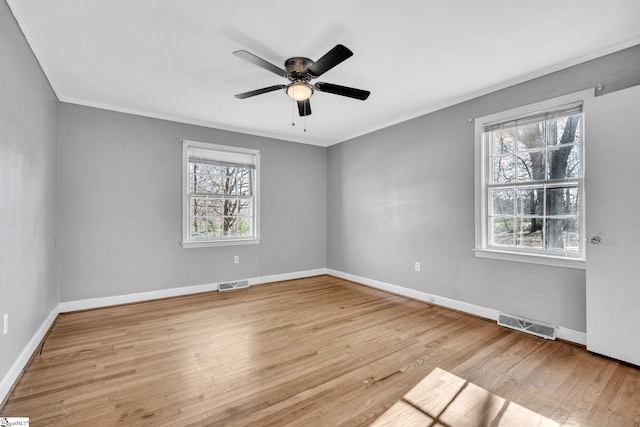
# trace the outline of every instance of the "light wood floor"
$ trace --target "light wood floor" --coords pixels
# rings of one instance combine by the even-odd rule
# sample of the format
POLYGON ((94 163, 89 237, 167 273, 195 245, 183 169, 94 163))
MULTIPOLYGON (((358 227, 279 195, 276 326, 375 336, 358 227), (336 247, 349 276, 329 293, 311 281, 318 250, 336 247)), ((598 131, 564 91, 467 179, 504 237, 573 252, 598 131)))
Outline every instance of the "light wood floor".
POLYGON ((29 416, 32 425, 155 425, 304 426, 367 425, 375 420, 437 366, 554 421, 575 426, 640 426, 640 369, 598 356, 568 343, 548 341, 497 326, 494 322, 383 292, 329 276, 317 277, 271 284, 225 293, 209 293, 59 315, 47 339, 41 355, 35 355, 0 412, 1 416, 29 416))

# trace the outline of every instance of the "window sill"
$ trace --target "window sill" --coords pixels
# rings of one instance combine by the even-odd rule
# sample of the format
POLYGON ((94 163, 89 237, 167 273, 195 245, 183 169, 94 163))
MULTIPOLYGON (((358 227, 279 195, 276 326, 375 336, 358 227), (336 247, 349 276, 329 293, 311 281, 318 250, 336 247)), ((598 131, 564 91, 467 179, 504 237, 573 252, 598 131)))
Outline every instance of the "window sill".
POLYGON ((226 240, 204 241, 180 242, 184 249, 193 248, 211 247, 226 246, 251 245, 260 244, 260 239, 236 239, 232 240, 226 240))
POLYGON ((580 258, 556 257, 545 255, 528 254, 503 251, 490 249, 474 249, 475 255, 476 257, 496 259, 509 261, 520 262, 544 265, 586 270, 586 261, 580 258))

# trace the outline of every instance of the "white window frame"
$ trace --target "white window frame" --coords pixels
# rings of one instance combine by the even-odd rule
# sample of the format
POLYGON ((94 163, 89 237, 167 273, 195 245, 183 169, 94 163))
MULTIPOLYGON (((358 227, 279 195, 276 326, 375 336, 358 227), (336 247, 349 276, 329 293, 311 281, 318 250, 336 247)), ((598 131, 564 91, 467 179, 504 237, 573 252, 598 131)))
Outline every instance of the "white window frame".
POLYGON ((215 144, 182 139, 183 150, 182 157, 182 247, 186 248, 192 248, 220 246, 260 244, 260 222, 259 218, 260 208, 259 186, 260 174, 260 150, 215 144), (190 228, 190 196, 188 191, 189 183, 189 149, 196 149, 207 150, 213 159, 217 154, 222 160, 236 155, 253 157, 254 177, 252 181, 253 204, 253 235, 249 237, 234 237, 200 238, 196 239, 191 237, 190 228))
POLYGON ((484 124, 505 121, 543 111, 550 110, 569 104, 583 101, 594 96, 594 91, 591 89, 516 108, 474 119, 475 136, 475 255, 479 257, 580 269, 585 269, 586 264, 585 245, 586 240, 585 217, 585 208, 586 204, 585 195, 584 177, 587 172, 584 168, 585 162, 585 141, 588 136, 582 135, 582 176, 579 180, 580 211, 578 215, 581 241, 581 252, 573 257, 566 253, 556 255, 527 250, 526 248, 499 248, 490 246, 488 240, 488 199, 489 195, 488 186, 490 176, 489 153, 489 141, 485 140, 484 133, 484 124))

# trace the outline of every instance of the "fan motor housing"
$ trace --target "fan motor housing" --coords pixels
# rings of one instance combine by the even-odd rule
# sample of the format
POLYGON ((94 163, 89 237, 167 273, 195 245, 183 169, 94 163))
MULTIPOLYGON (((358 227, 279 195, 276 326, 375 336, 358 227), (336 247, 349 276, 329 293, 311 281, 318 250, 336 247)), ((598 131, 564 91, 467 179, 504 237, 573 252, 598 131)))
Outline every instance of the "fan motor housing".
POLYGON ((286 70, 288 79, 292 81, 303 81, 307 82, 312 78, 306 70, 315 62, 310 59, 303 57, 293 57, 286 60, 284 65, 286 70))

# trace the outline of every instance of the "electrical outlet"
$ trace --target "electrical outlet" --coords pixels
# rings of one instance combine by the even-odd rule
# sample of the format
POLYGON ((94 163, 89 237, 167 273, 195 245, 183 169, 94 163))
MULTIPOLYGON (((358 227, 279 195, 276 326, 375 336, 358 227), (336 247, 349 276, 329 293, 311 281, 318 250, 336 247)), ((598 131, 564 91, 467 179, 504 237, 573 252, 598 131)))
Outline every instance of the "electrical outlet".
POLYGON ((238 264, 239 262, 239 257, 240 256, 236 255, 234 257, 234 264, 238 264))
POLYGON ((414 265, 414 270, 417 272, 419 272, 421 267, 419 262, 416 261, 414 265))
POLYGON ((8 314, 4 314, 3 317, 3 335, 5 335, 8 333, 9 325, 9 321, 8 314))

